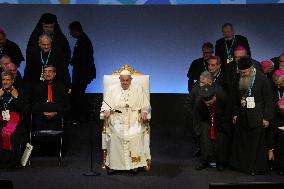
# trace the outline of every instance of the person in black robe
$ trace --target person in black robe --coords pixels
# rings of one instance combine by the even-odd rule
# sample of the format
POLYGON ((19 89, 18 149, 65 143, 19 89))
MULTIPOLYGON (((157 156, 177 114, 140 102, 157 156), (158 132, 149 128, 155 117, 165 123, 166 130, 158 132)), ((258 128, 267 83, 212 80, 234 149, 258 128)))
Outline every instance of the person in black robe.
POLYGON ((195 116, 196 126, 200 135, 200 141, 201 153, 200 164, 196 168, 197 170, 201 170, 210 166, 210 163, 216 162, 216 166, 218 170, 223 171, 224 167, 228 160, 228 144, 229 130, 228 117, 226 116, 227 110, 226 98, 227 98, 225 91, 221 88, 215 88, 215 84, 210 85, 206 85, 201 87, 199 92, 200 98, 196 104, 195 116))
MULTIPOLYGON (((226 83, 231 83, 235 82, 235 80, 239 78, 238 61, 242 58, 250 57, 249 56, 247 51, 243 46, 239 46, 234 49, 234 60, 225 66, 225 73, 226 83)), ((251 59, 253 63, 253 67, 254 67, 258 70, 262 72, 262 68, 259 62, 253 59, 251 59)))
POLYGON ((24 58, 22 54, 21 50, 18 45, 14 42, 6 38, 6 35, 4 31, 0 29, 0 58, 5 55, 10 57, 15 64, 16 64, 18 68, 23 60, 24 62, 24 58))
POLYGON ((43 81, 44 81, 43 73, 43 69, 45 65, 53 65, 57 70, 56 81, 58 81, 62 83, 69 89, 71 89, 71 84, 69 72, 68 65, 69 64, 64 57, 64 54, 62 50, 53 44, 53 43, 49 35, 42 34, 39 38, 39 45, 30 50, 31 52, 27 58, 26 66, 24 72, 24 79, 28 84, 30 88, 30 91, 33 91, 33 86, 43 81))
POLYGON ((280 69, 280 70, 284 70, 284 53, 281 53, 280 56, 272 58, 271 59, 271 60, 274 64, 275 70, 280 69))
POLYGON ((84 122, 86 119, 87 111, 87 107, 88 103, 86 99, 85 92, 87 86, 96 76, 96 68, 94 63, 93 50, 92 42, 89 38, 84 32, 81 25, 79 21, 75 21, 69 24, 69 28, 71 36, 77 39, 74 49, 72 58, 71 59, 71 65, 73 66, 72 79, 72 92, 71 94, 73 123, 84 122))
POLYGON ((23 92, 16 88, 13 84, 14 84, 13 75, 9 72, 2 72, 1 76, 2 80, 2 87, 0 90, 0 110, 2 113, 1 117, 0 126, 1 133, 0 138, 0 168, 20 167, 20 159, 24 149, 24 143, 27 138, 26 134, 28 129, 27 125, 24 125, 23 121, 22 121, 27 114, 29 107, 28 102, 23 92), (6 115, 3 113, 6 112, 6 115))
POLYGON ((61 123, 60 125, 61 118, 69 108, 68 99, 67 101, 68 95, 68 91, 66 87, 61 83, 56 81, 57 73, 56 68, 52 65, 46 65, 44 68, 44 82, 40 83, 34 88, 33 97, 33 105, 32 109, 33 113, 33 122, 36 128, 32 129, 45 130, 61 130, 61 123))
POLYGON ((233 25, 230 23, 226 23, 222 26, 223 38, 220 39, 216 41, 215 48, 215 55, 220 57, 222 64, 225 66, 229 63, 233 61, 233 55, 234 49, 238 46, 243 46, 246 50, 249 56, 251 56, 251 53, 249 44, 247 38, 241 35, 235 35, 233 25))
POLYGON ((267 157, 267 153, 265 135, 266 128, 268 127, 273 116, 272 93, 272 89, 266 76, 261 72, 253 67, 252 61, 248 58, 241 58, 238 62, 238 67, 240 74, 240 76, 233 85, 234 85, 233 100, 233 113, 234 135, 232 149, 232 153, 230 163, 231 167, 240 171, 246 172, 252 175, 259 174, 263 174, 268 170, 267 157))
POLYGON ((199 134, 196 129, 195 126, 196 126, 194 118, 194 112, 196 103, 200 97, 199 93, 200 87, 204 86, 205 85, 211 85, 213 82, 213 78, 211 73, 207 71, 205 71, 200 74, 200 76, 198 80, 194 85, 191 91, 187 97, 186 96, 184 104, 185 112, 185 116, 187 121, 186 124, 186 131, 190 133, 191 139, 193 146, 193 152, 192 156, 197 158, 200 154, 200 147, 199 134))
POLYGON ((49 13, 44 13, 39 20, 31 35, 30 36, 27 46, 26 51, 26 57, 30 57, 34 52, 32 50, 38 46, 38 40, 40 36, 44 34, 49 35, 51 36, 53 46, 61 50, 62 51, 62 55, 63 61, 68 63, 69 65, 71 54, 71 50, 68 41, 66 37, 61 30, 56 15, 49 13))
POLYGON ((273 74, 273 80, 275 84, 275 86, 273 92, 273 100, 274 114, 273 121, 267 132, 267 141, 268 155, 268 159, 270 163, 270 169, 277 169, 282 176, 284 173, 284 118, 284 71, 280 70, 276 70, 273 74))
POLYGON ((187 74, 188 80, 188 90, 189 92, 192 90, 194 83, 198 80, 200 75, 203 71, 207 71, 208 61, 209 57, 211 57, 214 52, 214 45, 209 42, 207 42, 202 45, 202 52, 203 56, 193 61, 190 66, 187 74))

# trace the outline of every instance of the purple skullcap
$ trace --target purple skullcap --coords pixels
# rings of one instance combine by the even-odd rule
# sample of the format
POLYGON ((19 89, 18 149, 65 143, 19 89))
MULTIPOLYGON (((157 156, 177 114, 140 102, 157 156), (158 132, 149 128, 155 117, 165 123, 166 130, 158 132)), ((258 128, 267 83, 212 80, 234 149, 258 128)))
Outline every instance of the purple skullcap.
POLYGON ((275 76, 277 76, 284 77, 284 71, 282 70, 277 70, 272 74, 275 76))
POLYGON ((263 70, 267 70, 268 69, 272 66, 274 66, 274 63, 270 60, 263 60, 265 61, 261 61, 260 63, 263 70))

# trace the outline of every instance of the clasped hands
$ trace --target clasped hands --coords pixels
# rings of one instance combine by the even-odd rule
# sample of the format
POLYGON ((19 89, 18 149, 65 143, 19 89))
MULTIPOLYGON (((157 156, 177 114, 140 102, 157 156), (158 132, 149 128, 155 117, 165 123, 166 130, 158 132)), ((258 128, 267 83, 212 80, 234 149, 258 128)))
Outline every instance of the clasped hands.
MULTIPOLYGON (((141 115, 140 113, 142 121, 144 122, 148 119, 147 118, 148 113, 146 112, 141 112, 141 115)), ((111 114, 114 112, 112 110, 108 111, 110 110, 107 111, 107 110, 103 112, 104 115, 104 119, 107 119, 110 115, 111 114)))
POLYGON ((43 112, 42 114, 48 119, 52 119, 56 114, 57 116, 57 112, 43 112))

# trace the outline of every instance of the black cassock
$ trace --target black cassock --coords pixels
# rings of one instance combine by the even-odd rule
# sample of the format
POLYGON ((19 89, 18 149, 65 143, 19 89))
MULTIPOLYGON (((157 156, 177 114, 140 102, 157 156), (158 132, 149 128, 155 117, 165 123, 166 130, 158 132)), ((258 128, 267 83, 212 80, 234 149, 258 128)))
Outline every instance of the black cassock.
POLYGON ((263 126, 263 119, 271 122, 273 115, 272 94, 272 90, 268 80, 266 76, 262 73, 256 69, 255 81, 253 85, 250 97, 254 97, 255 107, 251 108, 243 107, 241 102, 243 97, 245 98, 248 97, 248 92, 239 90, 239 79, 237 79, 234 85, 233 98, 233 115, 237 115, 237 122, 235 126, 234 133, 233 143, 232 148, 232 154, 230 163, 232 167, 238 170, 249 173, 260 174, 264 173, 268 170, 267 159, 267 153, 265 135, 266 130, 263 126))
POLYGON ((60 49, 52 45, 50 55, 48 56, 49 52, 43 53, 39 47, 35 47, 29 51, 32 52, 27 57, 26 66, 24 72, 24 80, 31 86, 33 86, 39 83, 40 83, 40 79, 42 71, 42 67, 46 64, 55 66, 56 70, 56 76, 55 80, 60 82, 64 84, 65 86, 69 88, 71 87, 70 76, 68 68, 68 64, 69 64, 64 57, 63 51, 60 49), (42 53, 42 60, 41 57, 41 51, 42 53))
MULTIPOLYGON (((0 111, 2 112, 4 109, 4 103, 8 104, 7 109, 11 112, 15 112, 19 113, 20 117, 20 121, 18 125, 13 133, 11 137, 11 142, 13 149, 11 150, 6 150, 0 149, 0 168, 5 168, 19 166, 20 164, 20 159, 22 155, 25 143, 27 139, 27 134, 28 126, 23 123, 25 122, 22 121, 27 114, 29 107, 28 102, 26 98, 22 92, 18 90, 18 98, 11 98, 11 94, 6 92, 0 100, 0 111), (8 103, 10 99, 11 99, 10 103, 8 103)), ((2 132, 3 126, 4 126, 6 121, 0 121, 0 126, 2 132)), ((1 144, 2 142, 2 136, 0 142, 1 144)))
POLYGON ((274 106, 274 114, 273 121, 267 132, 267 143, 268 149, 272 149, 274 150, 275 158, 275 162, 278 169, 284 170, 284 130, 283 130, 278 127, 283 127, 284 125, 284 115, 281 114, 278 105, 278 101, 279 99, 284 97, 284 88, 282 87, 280 88, 274 88, 273 102, 274 106))
POLYGON ((228 160, 228 150, 230 143, 229 139, 231 134, 231 129, 228 123, 227 109, 228 107, 226 103, 227 102, 227 98, 226 94, 221 87, 215 87, 216 95, 216 101, 212 107, 207 107, 204 102, 200 98, 196 104, 195 112, 194 113, 195 131, 200 138, 201 158, 201 163, 208 163, 211 161, 216 161, 217 165, 224 165, 228 160), (211 139, 210 130, 212 126, 212 115, 214 118, 214 123, 215 139, 211 139))
POLYGON ((0 48, 0 58, 5 55, 10 57, 14 63, 15 63, 18 68, 23 60, 24 62, 24 58, 22 54, 21 50, 17 44, 7 39, 5 45, 1 47, 0 48))
POLYGON ((188 79, 188 91, 191 91, 194 85, 195 81, 198 81, 201 73, 204 71, 206 71, 208 66, 208 62, 203 58, 199 58, 199 59, 194 60, 191 64, 188 71, 187 75, 188 79))
POLYGON ((38 46, 39 36, 43 34, 43 27, 42 25, 46 16, 49 15, 49 17, 52 16, 54 21, 54 32, 51 36, 52 40, 52 45, 59 48, 63 53, 64 57, 63 58, 69 63, 71 55, 71 52, 70 47, 68 41, 66 37, 63 33, 58 23, 56 15, 55 15, 48 13, 44 13, 39 20, 31 35, 30 36, 27 46, 26 53, 26 57, 30 56, 31 53, 34 53, 31 50, 36 47, 38 46))
POLYGON ((32 109, 33 113, 33 121, 35 128, 32 129, 47 130, 59 130, 61 129, 60 122, 60 117, 69 109, 67 89, 64 85, 58 82, 53 82, 51 83, 52 87, 52 94, 53 102, 47 102, 48 98, 48 82, 46 81, 39 84, 34 88, 33 97, 33 105, 32 109), (44 112, 57 112, 57 114, 54 118, 50 119, 46 119, 42 114, 44 112))
POLYGON ((229 52, 230 50, 229 55, 233 58, 234 49, 238 46, 242 46, 246 49, 249 56, 251 56, 251 53, 249 44, 247 38, 243 36, 239 35, 235 35, 235 39, 233 44, 233 40, 229 40, 225 41, 224 37, 216 41, 215 48, 215 55, 220 57, 221 60, 224 66, 225 65, 227 64, 228 53, 227 55, 226 43, 227 43, 228 50, 229 52))

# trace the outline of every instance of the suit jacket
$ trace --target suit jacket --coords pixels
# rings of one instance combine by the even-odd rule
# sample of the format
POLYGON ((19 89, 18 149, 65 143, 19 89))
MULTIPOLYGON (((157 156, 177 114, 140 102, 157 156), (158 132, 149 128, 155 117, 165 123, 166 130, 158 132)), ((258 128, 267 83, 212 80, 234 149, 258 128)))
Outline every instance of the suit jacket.
MULTIPOLYGON (((221 61, 222 61, 223 65, 226 65, 228 63, 226 62, 228 57, 225 44, 225 40, 226 39, 222 38, 218 40, 217 39, 215 46, 215 55, 220 57, 221 61)), ((235 35, 235 39, 234 43, 230 52, 230 54, 233 58, 233 53, 235 48, 238 46, 242 46, 246 49, 249 56, 251 56, 251 53, 249 44, 247 38, 243 36, 239 35, 235 35)), ((228 48, 230 48, 232 43, 232 41, 227 41, 228 48)))
POLYGON ((46 81, 39 84, 34 88, 33 97, 33 112, 58 112, 62 114, 68 110, 69 108, 67 88, 62 84, 58 82, 52 82, 52 92, 53 102, 47 102, 48 96, 48 82, 46 81))

